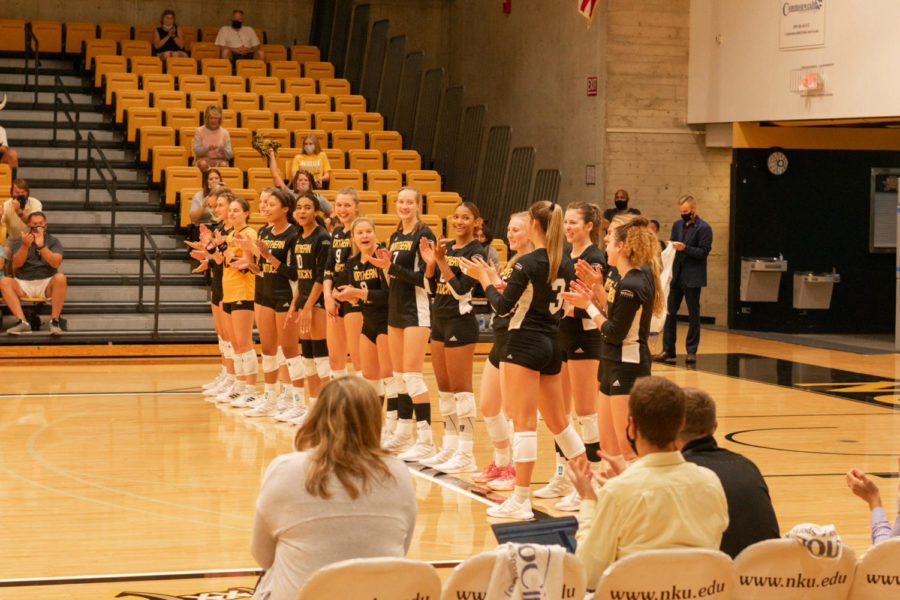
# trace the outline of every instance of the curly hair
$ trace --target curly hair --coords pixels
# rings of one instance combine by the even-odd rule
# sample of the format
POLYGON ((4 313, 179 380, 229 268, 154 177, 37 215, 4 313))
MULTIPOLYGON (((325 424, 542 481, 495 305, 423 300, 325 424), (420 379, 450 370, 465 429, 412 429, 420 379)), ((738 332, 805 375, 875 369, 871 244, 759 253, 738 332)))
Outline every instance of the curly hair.
POLYGON ((634 216, 615 228, 611 229, 610 234, 617 243, 624 243, 623 254, 628 261, 637 268, 648 264, 651 269, 655 289, 653 311, 654 315, 661 315, 664 309, 664 300, 660 278, 661 265, 659 241, 656 236, 649 228, 649 221, 641 216, 634 216))

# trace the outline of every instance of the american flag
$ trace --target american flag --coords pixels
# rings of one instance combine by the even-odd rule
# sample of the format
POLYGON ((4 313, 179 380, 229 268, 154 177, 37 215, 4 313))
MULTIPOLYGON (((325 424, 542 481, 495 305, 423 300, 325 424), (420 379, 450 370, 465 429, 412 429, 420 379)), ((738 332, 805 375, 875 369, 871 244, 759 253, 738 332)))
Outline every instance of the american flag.
POLYGON ((599 0, 578 0, 579 4, 579 11, 588 21, 588 27, 590 27, 593 18, 593 14, 596 6, 599 0))

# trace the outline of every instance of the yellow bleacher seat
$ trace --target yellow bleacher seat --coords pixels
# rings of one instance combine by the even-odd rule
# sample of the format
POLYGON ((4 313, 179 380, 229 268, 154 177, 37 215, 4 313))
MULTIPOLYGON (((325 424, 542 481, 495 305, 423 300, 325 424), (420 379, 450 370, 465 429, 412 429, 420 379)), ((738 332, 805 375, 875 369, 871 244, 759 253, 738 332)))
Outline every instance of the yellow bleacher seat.
POLYGON ((213 77, 213 90, 224 94, 239 93, 244 93, 247 89, 247 83, 245 78, 235 75, 222 75, 213 77))
POLYGON ((317 113, 331 112, 331 98, 323 94, 312 94, 310 95, 304 95, 300 96, 299 108, 309 112, 314 115, 317 113))
POLYGON ((25 52, 25 20, 19 19, 0 19, 0 51, 17 52, 25 52))
POLYGON ((335 110, 349 114, 357 112, 366 112, 367 108, 366 104, 366 100, 363 96, 357 95, 337 95, 333 97, 335 110))
POLYGON ((161 126, 161 112, 159 108, 145 107, 132 107, 127 109, 125 114, 126 132, 126 141, 131 142, 136 142, 138 128, 145 126, 161 126))
POLYGON ((345 113, 339 112, 319 112, 314 114, 314 123, 316 128, 329 132, 336 130, 346 130, 347 126, 347 117, 345 113))
POLYGON ((202 187, 184 187, 177 191, 179 207, 179 225, 183 228, 191 224, 190 213, 190 208, 193 197, 199 192, 203 192, 202 187))
POLYGON ((190 52, 191 57, 199 61, 210 59, 219 59, 220 55, 220 51, 213 42, 198 41, 191 43, 190 52))
POLYGON ((327 95, 333 98, 339 95, 343 96, 347 96, 351 94, 351 88, 348 80, 339 78, 337 79, 320 79, 318 82, 319 93, 327 95))
POLYGON ((501 265, 505 264, 508 260, 508 248, 502 239, 493 239, 490 246, 497 250, 499 260, 501 265))
POLYGON ((175 130, 170 127, 151 125, 145 125, 138 128, 137 138, 139 151, 139 160, 142 162, 149 162, 150 154, 150 150, 156 146, 174 146, 175 142, 175 130))
POLYGON ((384 129, 384 123, 383 116, 378 113, 367 112, 363 113, 351 113, 351 117, 350 129, 359 130, 368 133, 375 131, 380 131, 384 129))
POLYGON ((281 147, 276 152, 277 162, 283 166, 281 172, 283 176, 290 180, 293 175, 294 171, 291 169, 294 157, 299 154, 302 154, 302 148, 294 147, 281 147))
POLYGON ((117 123, 124 123, 124 112, 126 108, 137 107, 149 107, 149 92, 142 90, 120 90, 116 92, 115 103, 115 114, 117 123))
POLYGON ((296 109, 296 98, 290 94, 282 93, 278 93, 276 94, 268 94, 261 96, 262 102, 262 108, 277 113, 297 110, 296 109))
POLYGON ((406 185, 416 188, 422 194, 429 194, 437 192, 441 192, 441 179, 440 175, 437 171, 429 170, 409 170, 405 173, 406 185))
POLYGON ((329 188, 338 189, 348 186, 352 186, 359 190, 363 188, 363 177, 361 172, 355 169, 332 169, 329 181, 329 188))
POLYGON ((133 40, 142 40, 152 43, 157 25, 149 24, 133 25, 133 40))
POLYGON ((323 149, 328 147, 328 135, 325 131, 317 129, 297 129, 292 132, 293 136, 293 146, 301 148, 303 141, 308 134, 315 134, 320 144, 323 149))
POLYGON ((220 174, 223 183, 230 188, 235 189, 244 188, 244 173, 240 168, 234 167, 226 167, 216 167, 220 174))
POLYGON ((379 242, 386 243, 388 242, 392 233, 397 230, 398 224, 398 219, 396 215, 390 214, 369 214, 368 217, 372 220, 375 227, 376 236, 379 242))
POLYGON ((332 169, 345 169, 345 154, 341 149, 333 148, 327 148, 323 150, 329 160, 329 162, 332 169))
POLYGON ((230 129, 238 127, 238 120, 236 111, 229 109, 223 109, 222 114, 222 122, 221 126, 225 128, 230 130, 230 129))
POLYGON ((262 158, 256 150, 252 148, 233 148, 234 156, 234 166, 244 170, 251 168, 262 168, 267 166, 266 160, 262 158))
POLYGON ((263 128, 274 128, 274 113, 266 110, 245 110, 240 115, 240 126, 248 128, 254 131, 263 128))
POLYGON ((316 190, 316 194, 320 195, 330 201, 333 205, 337 195, 337 190, 326 189, 328 190, 316 190))
POLYGON ((267 75, 281 79, 296 78, 300 78, 301 73, 300 65, 293 61, 275 59, 275 60, 270 59, 267 53, 267 60, 269 72, 267 75))
POLYGON ((169 90, 151 92, 151 105, 162 110, 173 109, 186 108, 186 95, 183 91, 169 90))
POLYGON ((380 151, 365 149, 352 149, 347 151, 348 163, 348 168, 357 169, 363 172, 371 170, 384 169, 383 155, 380 151))
POLYGON ((137 75, 125 72, 126 73, 109 73, 104 76, 104 81, 105 103, 109 106, 113 106, 114 93, 119 90, 135 90, 139 89, 139 80, 137 75))
POLYGON ((231 62, 227 59, 221 58, 204 58, 200 60, 201 74, 207 75, 211 77, 222 76, 229 76, 233 74, 231 62))
POLYGON ((285 78, 283 82, 284 92, 293 95, 298 98, 303 96, 316 94, 316 87, 315 80, 308 78, 297 77, 295 78, 285 78))
POLYGON ((186 149, 191 158, 193 155, 193 142, 196 129, 198 125, 191 126, 181 126, 177 128, 177 145, 186 149))
POLYGON ((403 174, 410 170, 421 170, 421 157, 417 151, 413 150, 389 150, 385 152, 387 168, 395 170, 403 174))
POLYGON ((376 149, 386 152, 390 150, 398 150, 402 149, 402 136, 397 131, 376 131, 368 131, 369 148, 376 149))
POLYGON ((138 75, 153 74, 162 74, 162 62, 157 56, 134 56, 129 59, 129 71, 138 75))
POLYGON ((233 148, 252 148, 252 140, 253 132, 247 128, 236 128, 238 127, 228 129, 231 142, 233 148))
POLYGON ((193 44, 197 42, 199 33, 197 26, 181 26, 184 39, 185 43, 185 51, 191 52, 193 44))
POLYGON ((0 193, 7 195, 12 185, 12 171, 10 166, 4 163, 0 163, 0 193))
POLYGON ((365 189, 370 190, 377 191, 383 194, 390 192, 397 191, 402 187, 402 177, 400 173, 394 170, 377 169, 373 169, 366 172, 366 185, 365 189))
POLYGON ((250 188, 236 188, 231 190, 237 196, 246 199, 250 205, 251 213, 259 213, 259 194, 257 190, 250 188))
POLYGON ((176 201, 176 193, 183 188, 202 188, 202 175, 200 170, 195 167, 169 167, 165 169, 165 191, 164 193, 165 203, 169 205, 174 205, 176 201))
POLYGON ((222 107, 223 103, 223 98, 222 94, 218 92, 202 91, 192 92, 188 93, 189 104, 191 108, 197 109, 203 111, 205 110, 207 106, 214 105, 222 107))
POLYGON ((446 218, 451 217, 457 206, 461 201, 461 197, 455 192, 433 192, 427 194, 426 201, 426 210, 427 214, 435 215, 441 218, 446 218))
POLYGON ((131 26, 123 23, 101 23, 99 27, 99 38, 118 41, 129 40, 131 39, 131 26))
POLYGON ((199 34, 198 41, 205 43, 214 43, 215 40, 221 27, 220 25, 207 25, 199 27, 199 34))
POLYGON ((278 141, 283 147, 290 146, 290 133, 288 130, 280 128, 259 128, 255 130, 258 135, 278 141))
POLYGON ((162 171, 166 168, 172 166, 189 166, 190 151, 182 146, 177 146, 173 144, 168 146, 160 145, 155 146, 150 150, 151 173, 153 183, 160 183, 162 176, 162 171))
POLYGON ((124 40, 119 43, 120 54, 128 58, 135 56, 151 56, 151 42, 144 40, 124 40))
POLYGON ((97 89, 103 85, 103 75, 110 73, 119 73, 128 72, 127 63, 127 59, 123 57, 115 55, 97 55, 93 56, 94 85, 97 89))
POLYGON ((264 52, 266 62, 270 63, 274 61, 286 61, 288 56, 287 49, 285 46, 278 44, 262 44, 260 49, 264 52))
MULTIPOLYGON (((82 22, 65 22, 65 52, 68 54, 80 54, 85 43, 90 40, 96 39, 97 35, 96 26, 94 23, 82 22)), ((89 68, 90 64, 85 62, 85 66, 89 68)))
POLYGON ((248 92, 236 92, 226 94, 225 99, 225 103, 228 108, 234 110, 239 114, 245 111, 260 110, 260 101, 259 97, 256 93, 248 92))
POLYGON ((118 55, 118 43, 114 40, 89 39, 85 41, 84 48, 84 65, 86 69, 93 69, 93 57, 100 55, 118 55))
POLYGON ((177 89, 189 93, 199 91, 210 91, 210 79, 208 76, 199 74, 194 74, 190 75, 177 75, 176 77, 177 89))
POLYGON ((254 92, 262 96, 270 94, 277 94, 282 92, 281 85, 281 80, 275 77, 256 76, 248 79, 248 87, 249 91, 254 92))
POLYGON ((183 75, 193 75, 198 73, 198 67, 196 59, 189 57, 170 57, 165 60, 165 72, 174 76, 183 75))
POLYGON ((193 130, 201 124, 201 116, 198 110, 190 108, 184 108, 180 109, 167 109, 163 111, 163 121, 165 125, 173 128, 179 130, 183 127, 191 127, 193 130))
POLYGON ((295 45, 291 47, 290 59, 300 64, 307 62, 319 61, 320 57, 320 52, 317 46, 303 45, 295 45))
POLYGON ((360 199, 359 210, 362 215, 379 215, 384 213, 384 203, 382 194, 376 191, 362 190, 357 190, 360 199))
POLYGON ((162 73, 149 73, 140 76, 141 89, 146 90, 152 93, 158 91, 175 91, 174 75, 162 73))
POLYGON ((303 64, 303 76, 312 78, 317 80, 328 79, 335 79, 334 66, 329 62, 309 61, 304 63, 303 64))
POLYGON ((266 168, 253 167, 255 168, 249 168, 246 173, 247 182, 246 184, 248 188, 259 190, 260 194, 265 188, 274 186, 273 179, 270 170, 266 168))
POLYGON ((348 152, 352 150, 362 150, 366 149, 366 142, 365 135, 362 131, 348 130, 333 130, 331 133, 332 145, 348 152))
POLYGON ((244 60, 235 61, 234 70, 235 75, 241 76, 248 79, 252 77, 265 77, 268 75, 265 61, 254 59, 246 59, 244 60))
POLYGON ((62 23, 57 21, 39 21, 31 21, 32 32, 38 40, 40 51, 46 53, 59 53, 63 51, 62 42, 62 23))
POLYGON ((438 238, 446 233, 443 220, 435 215, 421 214, 420 217, 423 222, 430 228, 438 238))

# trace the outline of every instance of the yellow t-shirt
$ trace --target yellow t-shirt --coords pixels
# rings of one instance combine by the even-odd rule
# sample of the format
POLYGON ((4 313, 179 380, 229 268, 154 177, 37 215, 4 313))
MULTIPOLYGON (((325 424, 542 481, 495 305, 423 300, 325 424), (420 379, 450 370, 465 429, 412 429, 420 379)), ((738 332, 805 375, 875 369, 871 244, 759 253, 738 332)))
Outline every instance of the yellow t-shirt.
POLYGON ((329 172, 331 167, 327 156, 323 151, 316 156, 301 154, 295 155, 291 165, 291 179, 298 170, 307 170, 316 178, 320 178, 324 174, 329 172))
MULTIPOLYGON (((255 294, 255 285, 256 275, 251 272, 243 272, 225 264, 223 271, 222 285, 223 291, 223 302, 253 301, 255 294)), ((234 239, 235 231, 233 230, 228 233, 226 240, 229 250, 237 257, 241 257, 243 252, 234 239)), ((238 232, 244 237, 256 240, 258 232, 248 225, 238 232)))

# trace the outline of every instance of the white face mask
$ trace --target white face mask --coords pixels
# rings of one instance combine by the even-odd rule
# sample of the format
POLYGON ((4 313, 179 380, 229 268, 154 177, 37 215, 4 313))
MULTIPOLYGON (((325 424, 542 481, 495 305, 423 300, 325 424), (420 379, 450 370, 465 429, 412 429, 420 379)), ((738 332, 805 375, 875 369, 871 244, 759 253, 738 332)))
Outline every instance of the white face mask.
POLYGON ((306 153, 310 153, 314 152, 315 146, 312 144, 307 144, 303 146, 306 153))
POLYGON ((173 27, 173 25, 163 25, 163 28, 168 31, 169 29, 170 31, 173 27))

